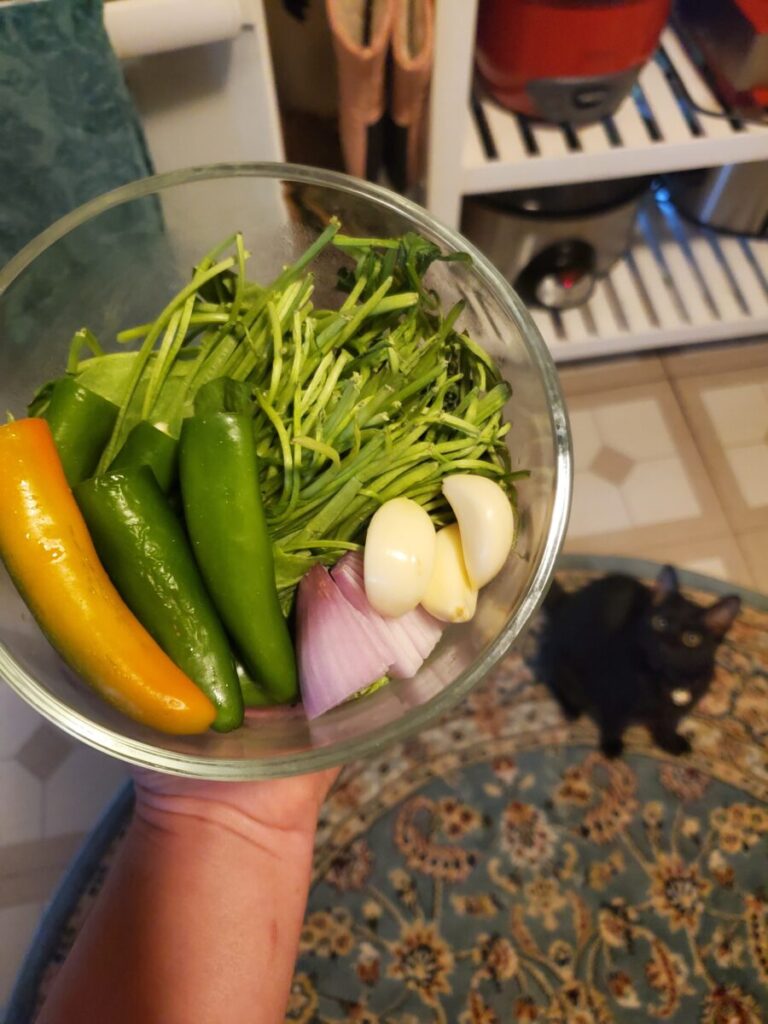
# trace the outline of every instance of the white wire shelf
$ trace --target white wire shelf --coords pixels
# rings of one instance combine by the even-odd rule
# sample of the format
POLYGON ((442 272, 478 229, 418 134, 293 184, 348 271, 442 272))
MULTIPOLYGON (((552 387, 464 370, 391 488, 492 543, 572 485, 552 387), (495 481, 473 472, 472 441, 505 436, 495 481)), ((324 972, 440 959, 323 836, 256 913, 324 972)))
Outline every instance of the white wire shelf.
POLYGON ((591 299, 581 307, 557 313, 532 308, 531 312, 557 363, 614 354, 768 334, 768 241, 753 240, 711 232, 683 221, 661 191, 645 203, 638 218, 633 245, 597 285, 591 299))
POLYGON ((636 88, 613 116, 586 127, 563 128, 538 122, 509 111, 483 95, 474 99, 462 156, 461 190, 464 195, 648 174, 764 159, 768 160, 768 127, 744 122, 726 111, 682 46, 673 29, 665 29, 657 55, 642 71, 636 88), (700 113, 686 101, 686 93, 697 107, 719 115, 700 113))

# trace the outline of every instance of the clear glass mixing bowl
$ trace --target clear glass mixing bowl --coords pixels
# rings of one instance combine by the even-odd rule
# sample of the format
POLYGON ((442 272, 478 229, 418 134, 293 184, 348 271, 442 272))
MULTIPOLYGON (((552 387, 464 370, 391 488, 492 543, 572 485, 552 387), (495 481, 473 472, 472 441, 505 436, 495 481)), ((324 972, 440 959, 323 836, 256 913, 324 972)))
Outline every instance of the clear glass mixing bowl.
MULTIPOLYGON (((235 230, 242 230, 250 253, 249 274, 256 280, 268 281, 307 247, 331 215, 338 215, 346 233, 382 237, 415 230, 448 251, 471 251, 475 264, 441 263, 431 268, 431 282, 447 307, 463 296, 467 305, 460 325, 494 356, 514 390, 507 413, 513 427, 507 436, 514 467, 531 469, 530 479, 520 485, 521 526, 518 547, 502 574, 482 592, 474 621, 447 629, 437 649, 415 678, 394 683, 366 698, 340 707, 309 725, 300 710, 248 719, 244 727, 226 735, 170 737, 140 726, 116 712, 68 670, 42 634, 0 566, 0 673, 18 694, 58 726, 96 748, 133 763, 177 774, 215 779, 255 779, 315 770, 366 754, 425 726, 470 690, 485 675, 523 629, 544 595, 566 529, 571 489, 571 458, 567 420, 555 367, 534 324, 510 285, 468 241, 435 221, 425 210, 389 191, 342 175, 285 164, 217 165, 166 174, 131 183, 84 205, 38 236, 0 272, 0 409, 21 417, 37 385, 62 373, 72 332, 86 324, 109 349, 118 330, 153 318, 172 294, 185 283, 200 256, 235 230)), ((319 292, 332 297, 340 255, 329 247, 315 266, 319 292)))

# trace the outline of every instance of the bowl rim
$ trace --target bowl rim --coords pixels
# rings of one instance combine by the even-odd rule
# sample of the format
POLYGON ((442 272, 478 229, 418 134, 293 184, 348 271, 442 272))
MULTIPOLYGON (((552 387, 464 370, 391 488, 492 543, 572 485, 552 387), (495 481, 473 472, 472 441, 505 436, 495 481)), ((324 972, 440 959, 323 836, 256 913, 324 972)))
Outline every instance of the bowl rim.
POLYGON ((180 185, 224 178, 253 177, 324 186, 361 197, 400 214, 450 248, 471 253, 476 271, 520 328, 523 342, 544 384, 554 445, 552 512, 543 551, 529 588, 517 609, 480 657, 430 700, 408 711, 408 716, 375 728, 364 735, 312 750, 248 760, 208 758, 202 755, 164 750, 145 741, 133 739, 93 721, 55 697, 15 662, 8 650, 0 643, 0 674, 25 701, 66 732, 98 750, 138 766, 205 780, 257 780, 319 771, 361 757, 426 727, 465 696, 508 650, 542 602, 564 540, 569 515, 572 484, 572 452, 568 416, 555 364, 538 328, 510 283, 470 241, 432 216, 425 208, 386 188, 338 172, 296 164, 276 162, 218 163, 171 171, 138 179, 100 195, 71 211, 35 237, 0 270, 0 296, 47 249, 76 228, 116 206, 180 185))

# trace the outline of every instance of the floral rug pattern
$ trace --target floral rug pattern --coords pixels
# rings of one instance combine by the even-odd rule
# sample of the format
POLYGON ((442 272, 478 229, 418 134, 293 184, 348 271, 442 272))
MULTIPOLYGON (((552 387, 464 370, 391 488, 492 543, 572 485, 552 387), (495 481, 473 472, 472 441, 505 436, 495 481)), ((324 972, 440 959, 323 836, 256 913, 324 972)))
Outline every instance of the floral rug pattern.
MULTIPOLYGON (((596 750, 596 730, 585 718, 570 726, 532 671, 536 629, 450 717, 376 758, 347 766, 323 810, 318 829, 312 885, 286 1018, 287 1024, 607 1024, 655 1020, 689 1024, 761 1024, 768 1016, 768 614, 746 606, 718 653, 717 675, 708 695, 684 724, 694 752, 684 759, 671 758, 654 747, 643 729, 629 732, 625 759, 609 763, 596 750)), ((92 905, 121 838, 118 833, 80 898, 36 993, 40 1001, 92 905)), ((558 577, 567 587, 585 583, 586 574, 570 572, 558 577)))
MULTIPOLYGON (((720 649, 715 684, 684 727, 695 748, 691 757, 674 760, 653 747, 643 729, 631 731, 625 760, 607 762, 595 749, 596 732, 585 719, 569 727, 529 666, 536 632, 447 721, 369 762, 348 767, 323 812, 316 850, 314 877, 287 1017, 292 1024, 417 1024, 421 1022, 587 1024, 656 1020, 708 1024, 760 1024, 768 1013, 768 614, 747 608, 720 649)), ((565 582, 574 586, 584 578, 571 574, 565 582)))

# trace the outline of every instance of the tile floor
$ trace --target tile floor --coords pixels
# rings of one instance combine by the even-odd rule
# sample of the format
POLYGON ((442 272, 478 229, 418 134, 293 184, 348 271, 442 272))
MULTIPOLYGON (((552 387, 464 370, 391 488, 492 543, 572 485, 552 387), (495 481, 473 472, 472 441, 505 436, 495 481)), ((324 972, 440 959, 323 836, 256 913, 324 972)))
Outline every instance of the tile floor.
MULTIPOLYGON (((669 562, 768 592, 768 341, 671 355, 624 359, 563 369, 561 375, 572 418, 575 458, 575 494, 567 551, 636 555, 669 562)), ((81 746, 48 725, 4 686, 0 684, 0 1008, 38 918, 75 850, 127 773, 122 765, 81 746)))
POLYGON ((53 894, 69 862, 113 794, 127 776, 125 765, 84 747, 46 722, 0 681, 0 1014, 44 906, 53 894))
POLYGON ((768 592, 768 340, 668 355, 621 359, 565 368, 560 373, 571 416, 574 447, 574 497, 566 551, 635 555, 675 564, 768 592))

